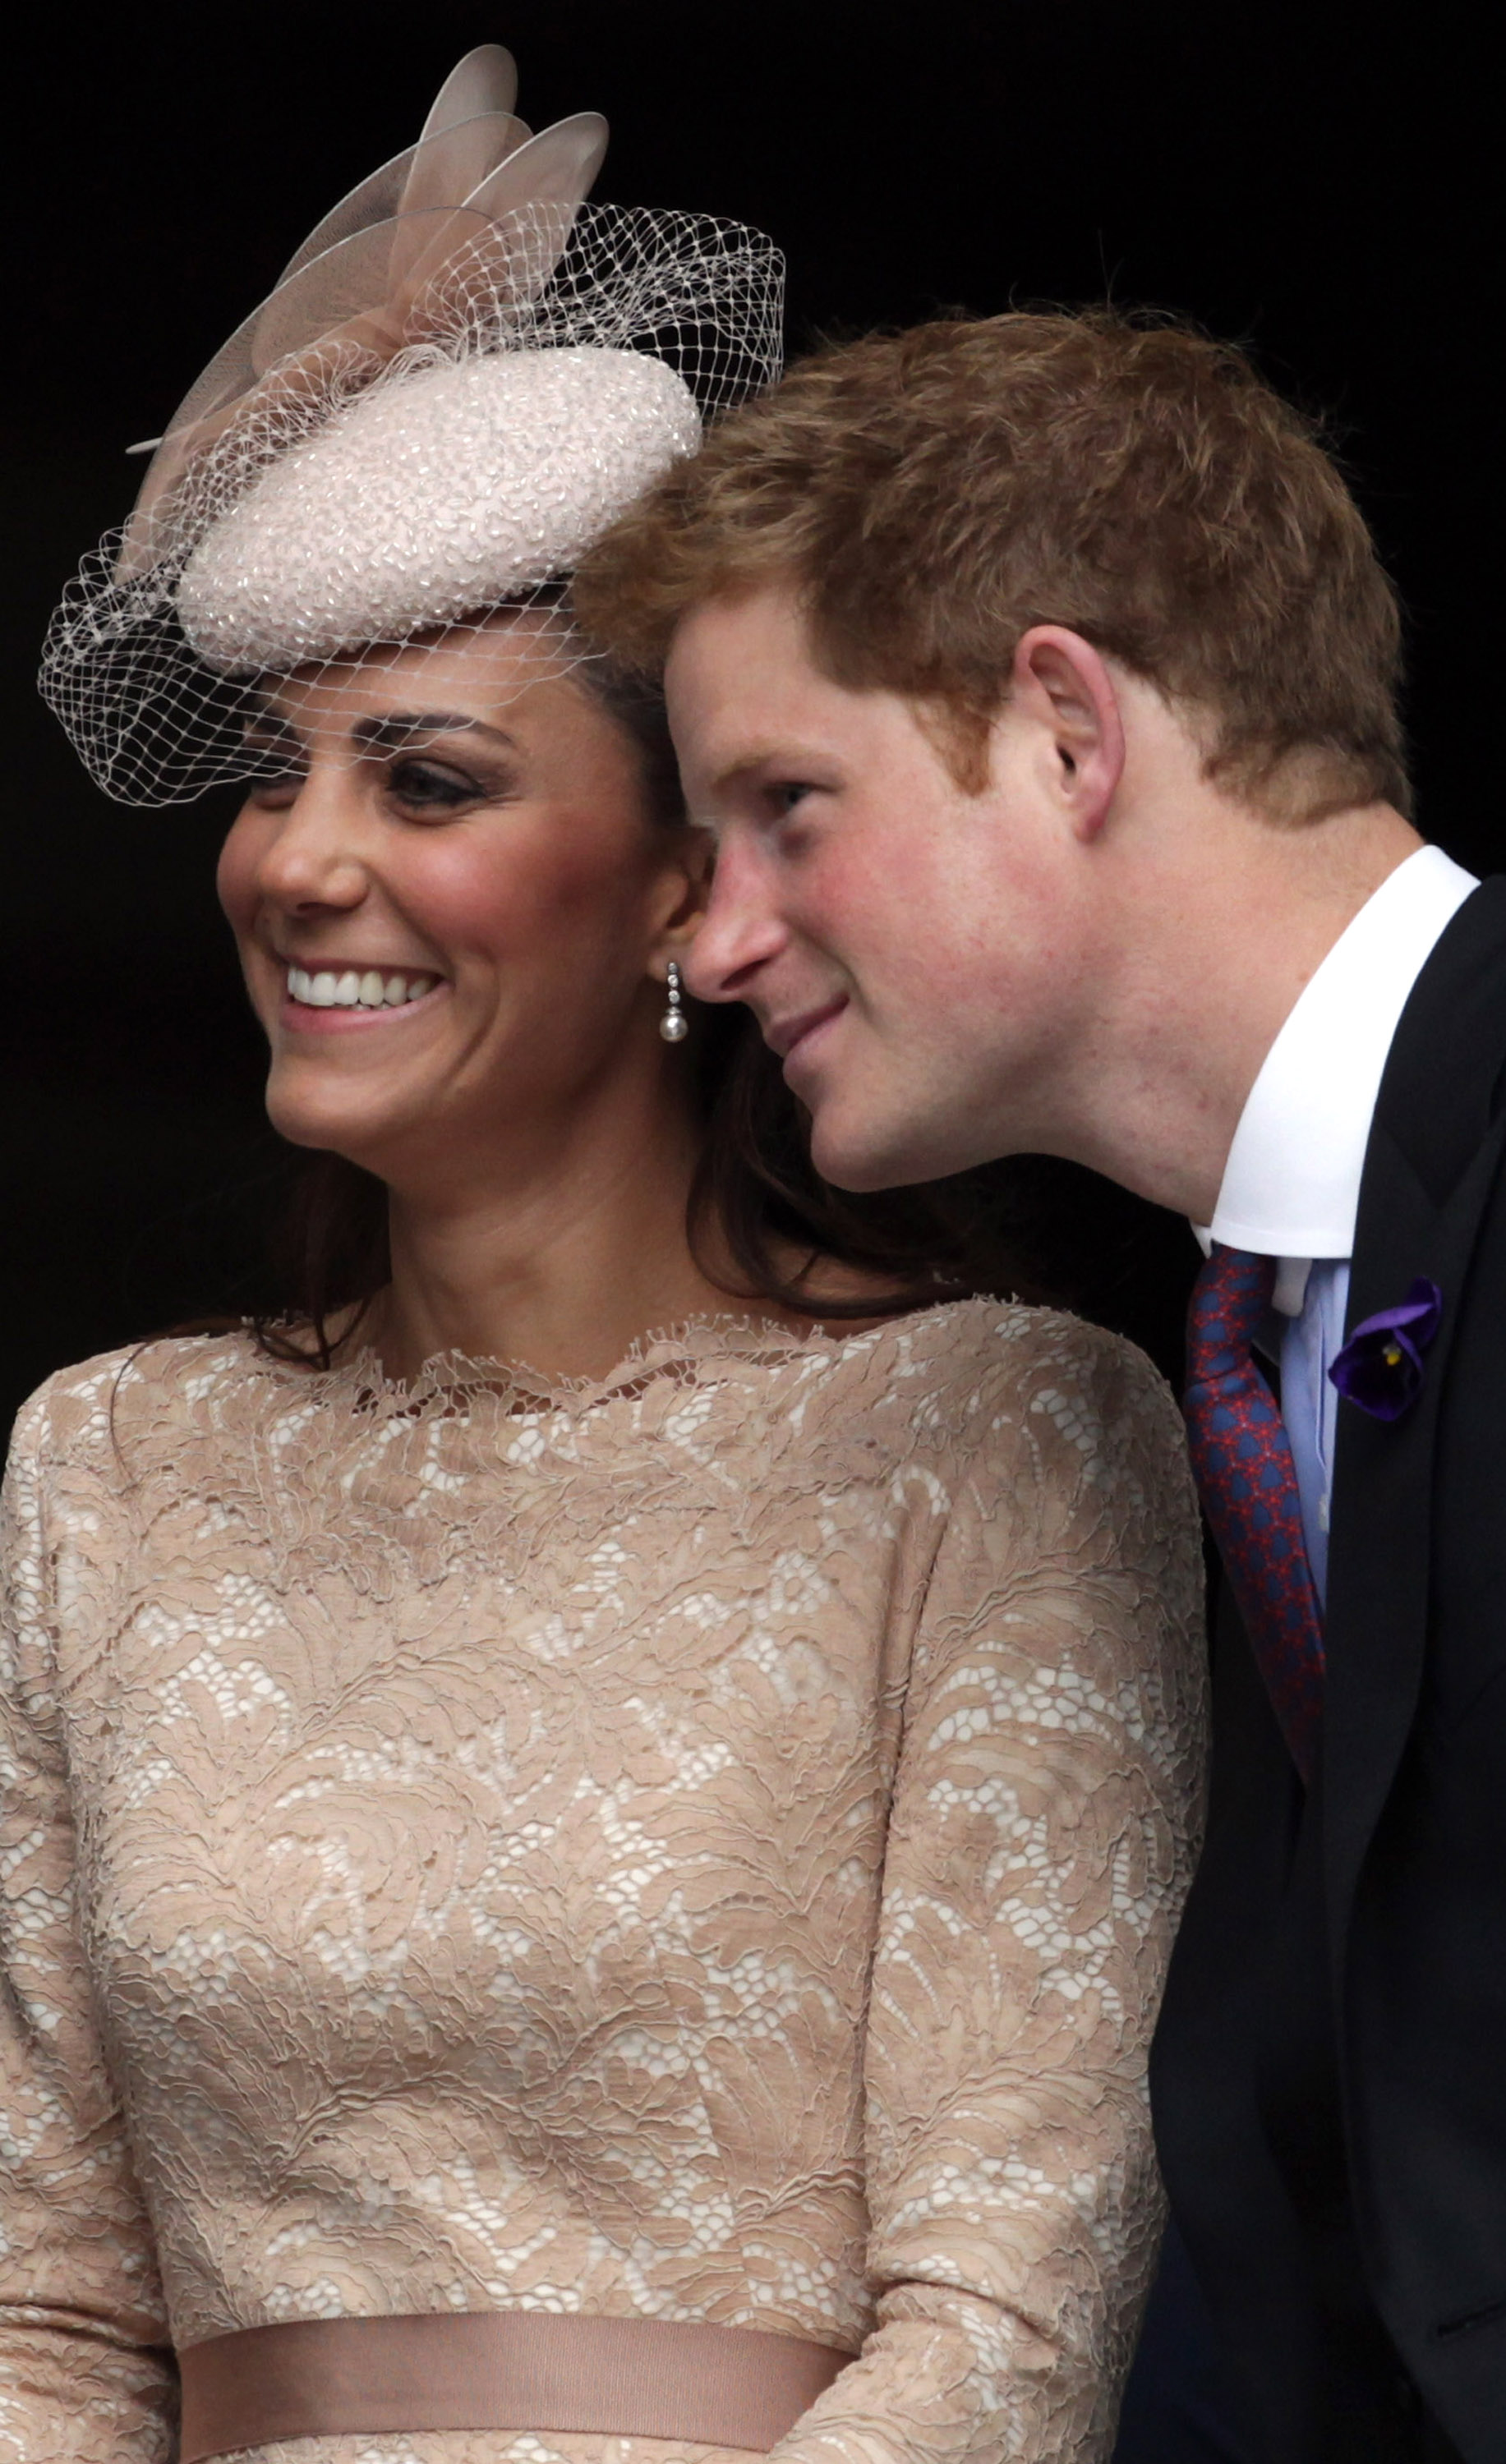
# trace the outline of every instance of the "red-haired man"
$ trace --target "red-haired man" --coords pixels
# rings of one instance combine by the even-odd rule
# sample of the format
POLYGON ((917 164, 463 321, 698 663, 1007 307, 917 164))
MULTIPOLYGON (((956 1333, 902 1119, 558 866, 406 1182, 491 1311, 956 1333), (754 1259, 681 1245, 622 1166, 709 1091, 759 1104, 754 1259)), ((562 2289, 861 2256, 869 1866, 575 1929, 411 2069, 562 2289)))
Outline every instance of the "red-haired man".
MULTIPOLYGON (((1176 2218, 1223 2344, 1240 2454, 1266 2464, 1499 2463, 1506 2454, 1506 882, 1478 885, 1413 828, 1397 706, 1398 610, 1352 496, 1313 432, 1232 349, 1104 315, 942 323, 826 350, 720 428, 608 541, 579 584, 583 621, 622 658, 664 672, 691 809, 718 837, 714 897, 687 973, 699 997, 749 1002, 809 1113, 815 1162, 837 1184, 871 1190, 1030 1150, 1074 1158, 1193 1219, 1210 1251, 1192 1314, 1189 1435, 1227 1577, 1214 1651, 1215 1744, 1209 1838, 1179 1943, 1152 2066, 1160 2148, 1176 2218)), ((1183 2424, 1155 2456, 1230 2453, 1183 2424)))

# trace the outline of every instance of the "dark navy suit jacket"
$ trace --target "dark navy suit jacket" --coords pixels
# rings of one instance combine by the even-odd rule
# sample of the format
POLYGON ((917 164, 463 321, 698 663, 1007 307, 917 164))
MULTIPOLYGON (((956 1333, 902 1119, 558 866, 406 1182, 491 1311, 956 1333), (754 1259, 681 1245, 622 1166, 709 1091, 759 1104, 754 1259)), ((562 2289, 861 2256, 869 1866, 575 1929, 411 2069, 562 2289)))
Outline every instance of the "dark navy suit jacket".
POLYGON ((1220 2344, 1218 2401, 1229 2406, 1228 2453, 1251 2464, 1369 2464, 1456 2453, 1468 2464, 1506 2464, 1506 879, 1477 889, 1447 927, 1410 995, 1387 1062, 1366 1155, 1356 1234, 1348 1324, 1402 1300, 1419 1275, 1439 1285, 1445 1303, 1419 1399, 1392 1424, 1340 1403, 1325 1627, 1328 1664, 1320 1769, 1310 1795, 1299 1785, 1235 1617, 1220 1615, 1214 1644, 1214 1753, 1209 1835, 1173 1960, 1151 2067, 1159 2148, 1181 2239, 1220 2344))

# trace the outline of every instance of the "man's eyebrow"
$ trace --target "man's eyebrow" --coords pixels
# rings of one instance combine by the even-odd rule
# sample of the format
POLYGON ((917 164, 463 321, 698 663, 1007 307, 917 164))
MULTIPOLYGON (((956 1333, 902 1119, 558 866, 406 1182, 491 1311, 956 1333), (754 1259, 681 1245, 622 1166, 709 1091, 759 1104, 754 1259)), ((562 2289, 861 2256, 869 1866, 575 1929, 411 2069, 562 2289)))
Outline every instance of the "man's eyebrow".
POLYGON ((377 750, 394 749, 418 737, 463 733, 483 735, 511 750, 518 750, 517 739, 505 731, 494 727, 468 714, 450 712, 418 712, 367 716, 358 721, 351 731, 354 740, 365 747, 377 750))
POLYGON ((808 757, 786 740, 770 738, 740 749, 735 759, 727 762, 716 775, 710 783, 708 792, 713 796, 745 779, 749 774, 772 764, 787 768, 799 769, 808 757))

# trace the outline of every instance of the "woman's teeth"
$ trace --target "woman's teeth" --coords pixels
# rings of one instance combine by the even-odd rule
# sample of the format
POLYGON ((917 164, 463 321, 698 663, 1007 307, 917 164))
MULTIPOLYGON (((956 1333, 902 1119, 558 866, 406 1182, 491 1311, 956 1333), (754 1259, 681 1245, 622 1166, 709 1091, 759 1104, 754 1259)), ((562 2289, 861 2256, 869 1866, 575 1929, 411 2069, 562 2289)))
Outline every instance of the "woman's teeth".
POLYGON ((291 999, 313 1006, 374 1008, 404 1005, 418 1000, 433 988, 440 979, 432 973, 411 976, 369 970, 364 973, 322 971, 312 974, 297 966, 288 967, 287 988, 291 999))

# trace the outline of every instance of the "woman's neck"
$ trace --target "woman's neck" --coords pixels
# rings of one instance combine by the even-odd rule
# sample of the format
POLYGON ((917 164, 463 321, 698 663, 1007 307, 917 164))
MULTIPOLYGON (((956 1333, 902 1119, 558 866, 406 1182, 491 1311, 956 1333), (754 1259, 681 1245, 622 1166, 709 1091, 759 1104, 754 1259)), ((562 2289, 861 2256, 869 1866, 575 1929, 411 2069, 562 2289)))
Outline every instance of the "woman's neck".
POLYGON ((656 1328, 739 1306, 703 1273, 691 1253, 685 1220, 697 1149, 690 1124, 672 1118, 655 1123, 632 1151, 592 1143, 577 1157, 556 1153, 535 1172, 444 1191, 392 1190, 389 1195, 391 1282, 374 1310, 370 1331, 389 1375, 409 1378, 436 1353, 517 1361, 555 1375, 601 1375, 617 1364, 637 1339, 656 1328))

